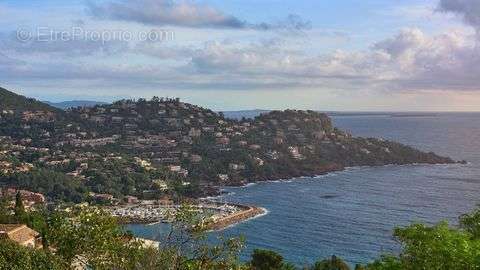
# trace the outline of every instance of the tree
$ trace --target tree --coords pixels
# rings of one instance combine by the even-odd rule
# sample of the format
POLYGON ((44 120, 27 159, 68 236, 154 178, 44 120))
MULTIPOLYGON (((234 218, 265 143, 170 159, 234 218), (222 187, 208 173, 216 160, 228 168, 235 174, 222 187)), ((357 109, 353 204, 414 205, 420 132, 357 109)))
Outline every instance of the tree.
POLYGON ((4 195, 1 195, 0 200, 0 223, 10 223, 11 217, 10 215, 9 202, 8 198, 4 195))
POLYGON ((167 265, 171 267, 170 269, 185 269, 192 270, 196 269, 200 270, 207 269, 239 269, 238 255, 243 247, 243 239, 237 238, 220 239, 219 243, 212 245, 208 240, 203 216, 192 206, 184 204, 174 213, 170 214, 172 222, 170 227, 170 231, 160 239, 158 258, 157 264, 164 266, 167 265))
POLYGON ((468 214, 461 215, 459 219, 459 223, 461 228, 465 230, 471 234, 473 238, 478 239, 480 239, 480 208, 475 210, 472 213, 468 214))
POLYGON ((441 269, 458 270, 480 269, 480 240, 474 238, 472 233, 469 230, 475 228, 471 227, 467 230, 449 227, 446 222, 443 222, 431 227, 421 224, 415 224, 405 228, 397 228, 394 233, 397 240, 403 245, 403 249, 399 256, 384 256, 367 267, 367 269, 371 270, 422 269, 443 270, 441 269))
POLYGON ((37 250, 20 246, 17 244, 9 240, 0 240, 0 270, 66 270, 68 268, 64 261, 59 257, 45 250, 37 250))
POLYGON ((15 209, 14 207, 15 218, 18 220, 16 221, 20 221, 24 218, 25 214, 25 210, 22 198, 20 191, 18 191, 16 195, 15 202, 15 209))
POLYGON ((96 208, 75 208, 70 214, 60 213, 56 213, 49 219, 47 238, 50 244, 56 248, 57 254, 63 258, 68 264, 77 263, 88 266, 94 269, 134 269, 140 257, 143 250, 140 242, 131 237, 129 237, 117 223, 116 219, 96 208))
POLYGON ((313 266, 312 270, 350 270, 349 266, 344 262, 340 259, 334 255, 330 258, 332 259, 325 260, 318 262, 313 266))
POLYGON ((295 269, 291 264, 285 263, 283 257, 279 254, 273 251, 260 249, 255 249, 252 255, 252 259, 250 263, 253 270, 264 270, 295 269))
POLYGON ((359 264, 356 264, 355 269, 356 270, 365 270, 367 269, 363 266, 359 264))

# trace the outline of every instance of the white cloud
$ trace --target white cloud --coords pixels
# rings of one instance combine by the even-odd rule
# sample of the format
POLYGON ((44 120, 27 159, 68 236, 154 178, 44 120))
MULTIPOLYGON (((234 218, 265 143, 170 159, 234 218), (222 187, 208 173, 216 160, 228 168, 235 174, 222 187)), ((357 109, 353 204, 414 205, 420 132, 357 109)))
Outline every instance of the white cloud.
POLYGON ((290 15, 284 20, 274 23, 251 23, 223 12, 210 6, 192 1, 152 0, 143 0, 133 1, 119 0, 100 4, 96 4, 92 2, 88 2, 88 10, 91 15, 96 18, 113 20, 128 21, 157 26, 177 26, 195 28, 217 28, 240 29, 274 30, 283 29, 296 31, 300 31, 311 28, 310 23, 305 21, 300 17, 296 15, 290 15))
MULTIPOLYGON (((449 31, 442 34, 428 34, 417 28, 406 28, 389 38, 375 43, 363 50, 352 51, 338 50, 331 53, 307 53, 304 44, 292 46, 290 39, 262 35, 243 40, 237 36, 227 41, 219 42, 221 35, 209 38, 210 42, 172 43, 138 42, 134 44, 97 42, 86 40, 77 42, 17 43, 2 37, 3 42, 0 46, 0 77, 3 81, 36 84, 74 82, 66 85, 110 88, 118 89, 225 90, 264 90, 301 89, 309 91, 331 89, 341 93, 360 91, 420 92, 427 91, 431 93, 436 91, 463 92, 480 90, 480 52, 475 35, 464 32, 449 31)), ((168 6, 173 2, 143 0, 146 6, 124 1, 115 3, 123 8, 102 10, 108 18, 120 19, 119 15, 138 11, 134 17, 125 17, 126 20, 142 22, 149 4, 152 11, 151 23, 160 25, 169 23, 192 27, 230 27, 230 31, 241 35, 255 31, 236 31, 233 25, 223 24, 228 16, 209 7, 197 5, 193 7, 168 6), (162 7, 167 4, 167 14, 152 12, 162 7)), ((461 15, 469 25, 476 27, 475 14, 470 14, 467 7, 475 11, 474 1, 464 1, 442 0, 439 9, 461 15)), ((218 31, 218 29, 186 29, 190 31, 218 31)), ((188 6, 194 2, 180 2, 188 6)), ((123 23, 132 27, 140 26, 123 23)))
POLYGON ((440 90, 461 91, 480 90, 480 54, 476 46, 475 38, 460 32, 453 32, 432 36, 428 35, 416 28, 409 28, 403 30, 394 37, 373 44, 370 49, 364 51, 350 52, 339 50, 329 54, 312 56, 301 51, 289 49, 286 43, 276 40, 253 42, 247 45, 229 42, 207 42, 202 48, 174 46, 169 47, 146 43, 139 43, 135 49, 128 51, 133 55, 151 56, 145 63, 136 64, 120 63, 101 64, 93 62, 50 61, 44 64, 30 62, 26 63, 0 59, 0 65, 13 67, 3 74, 4 79, 57 80, 90 80, 121 87, 168 87, 172 89, 226 89, 241 89, 245 90, 302 88, 319 89, 331 88, 345 91, 360 90, 385 90, 398 91, 421 90, 436 91, 440 90), (175 61, 167 63, 161 59, 175 61))

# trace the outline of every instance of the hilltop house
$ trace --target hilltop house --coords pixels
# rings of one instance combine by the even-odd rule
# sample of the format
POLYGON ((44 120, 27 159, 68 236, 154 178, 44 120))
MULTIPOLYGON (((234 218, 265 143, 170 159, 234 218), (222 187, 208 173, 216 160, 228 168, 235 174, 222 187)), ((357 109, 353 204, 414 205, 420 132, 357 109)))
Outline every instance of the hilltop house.
POLYGON ((17 243, 22 246, 34 248, 42 248, 42 242, 39 236, 40 234, 34 230, 22 224, 0 224, 0 237, 3 239, 8 239, 17 243))

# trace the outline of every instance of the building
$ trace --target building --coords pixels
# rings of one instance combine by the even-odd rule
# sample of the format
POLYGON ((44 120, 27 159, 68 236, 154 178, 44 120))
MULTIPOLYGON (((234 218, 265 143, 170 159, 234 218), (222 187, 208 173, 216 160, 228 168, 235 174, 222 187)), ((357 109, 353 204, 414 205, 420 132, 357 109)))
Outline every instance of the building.
POLYGON ((253 144, 249 146, 249 149, 253 150, 257 150, 261 149, 261 146, 257 144, 253 144))
POLYGON ((202 157, 201 156, 196 154, 192 154, 190 157, 190 161, 193 163, 200 163, 202 161, 202 157))
POLYGON ((300 159, 304 159, 303 155, 300 152, 298 147, 295 147, 291 146, 289 147, 288 148, 288 149, 290 153, 290 154, 293 158, 298 160, 300 159))
POLYGON ((17 243, 22 246, 34 248, 42 248, 42 242, 39 236, 40 234, 34 230, 22 224, 0 224, 0 237, 3 239, 8 239, 17 243))
POLYGON ((228 145, 230 143, 230 139, 226 137, 220 137, 222 138, 217 138, 216 141, 217 144, 222 145, 228 145))
POLYGON ((229 165, 229 169, 231 170, 235 170, 235 171, 239 170, 243 170, 247 167, 243 164, 239 164, 231 163, 229 165))
POLYGON ((227 174, 218 174, 218 176, 217 174, 218 178, 221 182, 225 182, 229 181, 229 175, 227 174))
POLYGON ((131 204, 135 204, 139 202, 138 198, 134 196, 125 196, 124 199, 125 202, 131 204))
POLYGON ((14 198, 18 192, 20 193, 22 200, 25 204, 29 206, 35 204, 43 204, 47 201, 46 200, 45 196, 42 194, 29 191, 25 190, 19 190, 12 188, 9 188, 5 189, 0 189, 0 197, 5 196, 12 198, 14 198))
POLYGON ((173 172, 178 172, 182 170, 182 167, 178 165, 170 165, 169 168, 170 171, 173 172))

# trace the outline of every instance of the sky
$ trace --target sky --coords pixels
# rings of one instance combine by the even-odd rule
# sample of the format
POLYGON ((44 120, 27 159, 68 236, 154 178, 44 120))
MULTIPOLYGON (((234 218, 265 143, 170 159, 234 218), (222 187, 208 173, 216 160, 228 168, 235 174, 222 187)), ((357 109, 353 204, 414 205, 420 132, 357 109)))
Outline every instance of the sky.
POLYGON ((480 111, 480 1, 476 0, 336 0, 148 0, 2 0, 0 4, 0 86, 24 95, 50 101, 81 100, 113 101, 122 98, 179 97, 185 101, 217 110, 266 109, 307 109, 337 111, 480 111))

